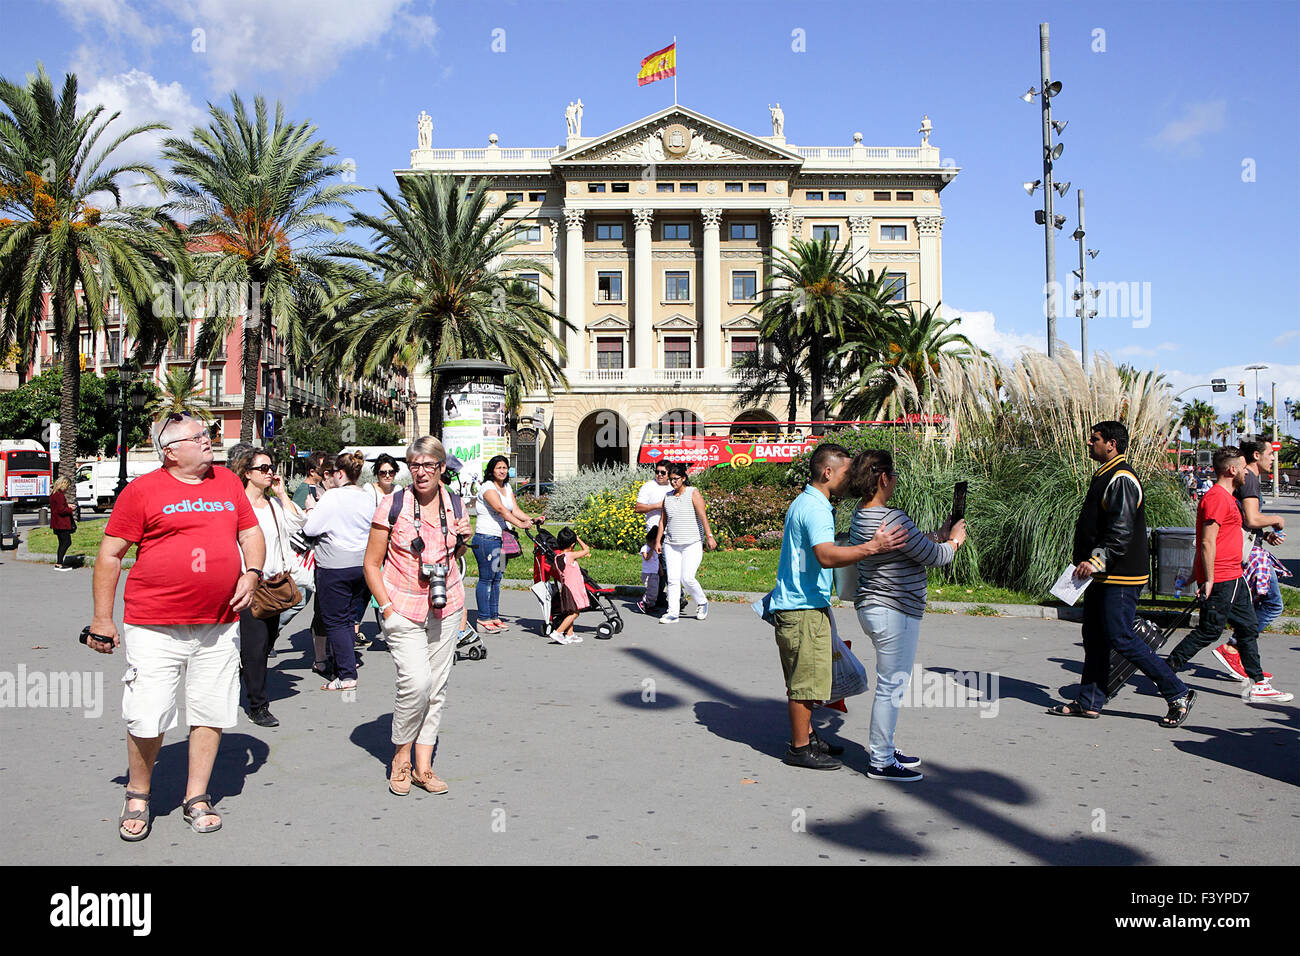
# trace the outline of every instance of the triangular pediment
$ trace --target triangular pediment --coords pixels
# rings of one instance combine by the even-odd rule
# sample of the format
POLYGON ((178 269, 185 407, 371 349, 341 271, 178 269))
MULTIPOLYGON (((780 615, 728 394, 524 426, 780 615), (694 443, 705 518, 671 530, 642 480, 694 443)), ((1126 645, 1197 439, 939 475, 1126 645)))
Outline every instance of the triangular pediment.
POLYGON ((586 323, 586 329, 601 332, 618 332, 630 330, 630 322, 625 318, 612 314, 608 314, 598 320, 586 323))
POLYGON ((754 314, 746 313, 722 322, 722 328, 731 331, 757 331, 759 327, 759 320, 754 314))
POLYGON ((656 330, 665 331, 696 331, 698 327, 697 321, 682 314, 677 313, 655 322, 652 327, 656 330))
POLYGON ((804 158, 792 151, 681 106, 672 106, 607 134, 584 142, 560 153, 551 160, 552 165, 606 164, 741 163, 767 163, 802 165, 804 158))

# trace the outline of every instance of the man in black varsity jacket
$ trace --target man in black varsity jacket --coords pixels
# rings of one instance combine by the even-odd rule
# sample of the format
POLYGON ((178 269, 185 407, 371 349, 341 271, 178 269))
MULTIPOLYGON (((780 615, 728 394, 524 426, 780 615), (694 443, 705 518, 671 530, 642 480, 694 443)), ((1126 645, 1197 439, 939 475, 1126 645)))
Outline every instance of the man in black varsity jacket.
POLYGON ((1112 648, 1152 679, 1169 704, 1169 712, 1160 725, 1175 728, 1185 720, 1195 697, 1153 650, 1135 634, 1133 626, 1139 594, 1148 581, 1148 550, 1142 486, 1123 454, 1128 444, 1127 428, 1117 421, 1105 421, 1093 426, 1088 444, 1090 457, 1101 464, 1090 483, 1075 530, 1073 552, 1076 578, 1092 578, 1092 583, 1084 593, 1083 634, 1085 661, 1077 700, 1048 709, 1052 715, 1097 718, 1106 702, 1112 648))

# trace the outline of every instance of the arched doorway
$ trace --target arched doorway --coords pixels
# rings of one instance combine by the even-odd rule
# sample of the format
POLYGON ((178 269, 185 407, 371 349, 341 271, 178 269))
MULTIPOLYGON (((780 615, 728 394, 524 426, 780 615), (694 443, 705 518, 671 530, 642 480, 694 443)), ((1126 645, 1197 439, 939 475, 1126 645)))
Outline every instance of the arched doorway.
POLYGON ((732 440, 753 442, 762 441, 775 441, 779 436, 779 430, 776 424, 777 420, 775 416, 765 410, 749 410, 738 415, 729 431, 729 436, 732 440))
POLYGON ((601 409, 587 415, 580 425, 578 432, 578 469, 630 464, 630 448, 627 422, 618 413, 608 409, 601 409))
POLYGON ((661 415, 655 424, 655 431, 665 439, 701 435, 705 434, 698 415, 688 409, 674 409, 661 415))

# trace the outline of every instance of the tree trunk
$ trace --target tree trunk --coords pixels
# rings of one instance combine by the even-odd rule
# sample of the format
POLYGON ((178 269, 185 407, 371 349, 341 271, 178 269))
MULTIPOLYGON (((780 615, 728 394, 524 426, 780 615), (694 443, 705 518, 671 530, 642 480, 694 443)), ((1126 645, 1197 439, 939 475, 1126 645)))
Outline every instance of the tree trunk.
POLYGON ((62 346, 61 377, 60 430, 61 445, 58 466, 58 476, 75 482, 79 413, 80 366, 79 361, 79 317, 76 311, 74 295, 69 289, 55 294, 54 308, 56 313, 63 316, 64 336, 62 346))
MULTIPOLYGON (((811 404, 811 416, 814 421, 822 421, 826 419, 826 408, 824 392, 824 343, 821 335, 815 334, 812 339, 811 346, 810 392, 811 404)), ((824 433, 824 425, 813 425, 812 434, 819 436, 824 433)))
POLYGON ((260 372, 260 351, 262 326, 260 314, 254 321, 251 315, 247 315, 243 331, 242 344, 243 404, 241 415, 240 442, 255 443, 255 408, 260 372))

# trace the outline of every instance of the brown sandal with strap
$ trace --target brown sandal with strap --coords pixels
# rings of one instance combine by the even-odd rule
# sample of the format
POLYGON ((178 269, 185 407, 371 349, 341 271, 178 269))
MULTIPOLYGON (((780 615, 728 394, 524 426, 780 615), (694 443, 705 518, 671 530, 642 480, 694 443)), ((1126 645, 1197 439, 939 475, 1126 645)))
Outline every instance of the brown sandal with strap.
POLYGON ((210 833, 220 829, 222 825, 221 818, 212 806, 212 800, 210 795, 205 793, 183 801, 183 818, 196 833, 210 833), (210 824, 201 827, 197 821, 206 816, 213 816, 217 817, 216 825, 210 824), (198 809, 195 805, 202 803, 207 804, 206 808, 198 809))
POLYGON ((122 813, 119 819, 119 837, 126 842, 140 842, 149 836, 152 826, 151 812, 148 805, 150 794, 126 790, 122 813), (124 823, 131 820, 142 820, 145 824, 144 828, 136 833, 124 828, 124 823), (139 810, 127 810, 129 800, 142 800, 146 802, 146 808, 139 810))

